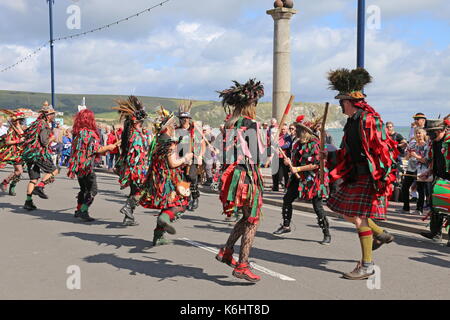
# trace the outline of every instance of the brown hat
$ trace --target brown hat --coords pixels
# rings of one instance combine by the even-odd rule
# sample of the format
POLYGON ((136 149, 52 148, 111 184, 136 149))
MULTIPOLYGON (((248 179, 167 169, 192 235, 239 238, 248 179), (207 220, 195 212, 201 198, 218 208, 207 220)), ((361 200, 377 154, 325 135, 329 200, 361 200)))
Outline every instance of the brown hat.
POLYGON ((40 111, 40 113, 43 113, 48 115, 49 114, 54 114, 55 112, 54 108, 52 107, 54 106, 49 105, 48 101, 45 101, 40 111))
POLYGON ((443 120, 441 119, 436 120, 432 119, 434 120, 427 120, 425 127, 425 130, 428 131, 443 130, 447 127, 443 120))
POLYGON ((422 113, 418 113, 412 117, 416 120, 419 119, 427 119, 425 115, 422 113))

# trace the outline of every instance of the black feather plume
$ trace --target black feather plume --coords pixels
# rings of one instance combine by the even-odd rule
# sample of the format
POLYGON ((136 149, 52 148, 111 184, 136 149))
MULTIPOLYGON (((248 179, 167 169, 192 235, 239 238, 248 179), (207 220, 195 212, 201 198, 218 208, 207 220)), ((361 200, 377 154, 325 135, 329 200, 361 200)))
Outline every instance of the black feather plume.
POLYGON ((219 97, 222 98, 222 106, 234 106, 240 108, 242 108, 250 104, 256 104, 260 98, 264 96, 264 87, 260 81, 256 81, 256 79, 251 79, 244 84, 241 84, 233 79, 234 86, 222 91, 216 91, 219 93, 219 97))
POLYGON ((356 91, 362 91, 365 85, 366 85, 372 81, 372 78, 368 72, 368 71, 363 68, 359 68, 349 71, 351 70, 343 68, 328 72, 328 79, 330 83, 329 88, 337 91, 341 93, 350 93, 356 91))

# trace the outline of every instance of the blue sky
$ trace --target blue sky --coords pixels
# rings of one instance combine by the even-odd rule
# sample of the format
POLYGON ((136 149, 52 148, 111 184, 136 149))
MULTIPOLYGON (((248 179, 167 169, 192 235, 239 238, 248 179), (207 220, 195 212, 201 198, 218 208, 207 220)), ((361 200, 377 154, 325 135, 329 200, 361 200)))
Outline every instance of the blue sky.
MULTIPOLYGON (((273 0, 210 0, 200 4, 184 0, 171 0, 166 4, 150 13, 118 26, 78 39, 56 43, 56 90, 61 93, 136 94, 141 95, 214 100, 218 99, 215 91, 229 86, 232 80, 243 81, 255 77, 263 81, 266 87, 265 101, 271 101, 272 77, 272 52, 273 20, 265 11, 273 7, 273 0)), ((412 114, 421 111, 432 115, 450 113, 450 0, 367 0, 367 6, 376 6, 381 12, 381 29, 366 31, 366 67, 375 79, 367 88, 368 100, 382 115, 385 120, 394 120, 400 125, 408 125, 412 114)), ((292 90, 299 100, 315 102, 333 101, 334 93, 327 89, 326 72, 332 69, 343 67, 354 68, 356 61, 356 0, 296 0, 294 8, 299 11, 292 20, 292 90)), ((0 68, 15 62, 48 40, 48 12, 45 0, 0 0, 0 68)), ((126 2, 119 0, 55 0, 55 37, 86 31, 129 15, 160 2, 156 0, 135 0, 126 2), (81 8, 81 30, 70 30, 66 28, 67 7, 74 4, 81 8)), ((50 87, 49 70, 49 52, 47 48, 38 55, 11 71, 0 74, 0 89, 48 92, 50 87)))

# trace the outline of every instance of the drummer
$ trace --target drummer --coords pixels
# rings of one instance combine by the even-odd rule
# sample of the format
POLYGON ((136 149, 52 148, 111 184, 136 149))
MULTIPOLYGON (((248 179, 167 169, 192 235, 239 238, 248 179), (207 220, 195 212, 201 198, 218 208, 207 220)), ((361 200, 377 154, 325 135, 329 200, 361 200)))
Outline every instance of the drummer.
MULTIPOLYGON (((448 130, 450 127, 450 115, 443 120, 428 120, 425 128, 432 142, 431 152, 432 162, 431 169, 421 175, 424 179, 425 178, 433 174, 435 183, 438 180, 446 180, 450 185, 450 152, 449 148, 450 140, 450 133, 448 130)), ((430 232, 426 232, 420 233, 426 238, 431 239, 435 242, 440 243, 442 239, 442 228, 444 220, 444 215, 433 208, 431 213, 430 232)), ((450 247, 450 239, 446 246, 450 247)))

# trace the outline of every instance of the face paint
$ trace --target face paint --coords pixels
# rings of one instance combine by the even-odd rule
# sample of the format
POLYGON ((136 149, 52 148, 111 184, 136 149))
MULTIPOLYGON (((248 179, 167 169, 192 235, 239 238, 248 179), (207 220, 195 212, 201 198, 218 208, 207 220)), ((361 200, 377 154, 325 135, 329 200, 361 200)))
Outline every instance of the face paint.
POLYGON ((437 137, 437 132, 435 131, 431 131, 428 133, 428 137, 429 136, 431 140, 435 140, 437 137))
POLYGON ((344 100, 339 100, 339 104, 341 107, 343 115, 344 113, 345 115, 344 100))

